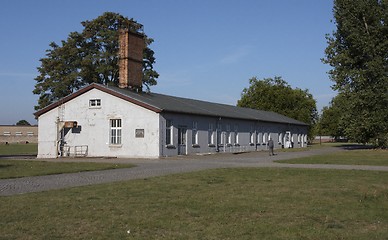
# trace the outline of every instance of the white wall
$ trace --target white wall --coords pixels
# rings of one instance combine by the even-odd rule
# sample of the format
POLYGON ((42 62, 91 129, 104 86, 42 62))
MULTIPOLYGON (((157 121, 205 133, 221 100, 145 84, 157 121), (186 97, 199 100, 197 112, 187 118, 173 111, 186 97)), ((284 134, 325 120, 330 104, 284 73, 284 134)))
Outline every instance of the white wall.
POLYGON ((42 115, 38 119, 38 153, 37 158, 57 158, 57 127, 56 120, 58 116, 58 109, 54 109, 42 115))
POLYGON ((66 144, 71 147, 84 145, 88 145, 88 157, 95 157, 103 156, 108 157, 139 157, 154 158, 159 156, 159 115, 156 113, 96 89, 92 89, 62 105, 63 110, 61 115, 60 108, 56 108, 44 114, 39 117, 39 138, 38 157, 56 157, 56 145, 57 131, 56 120, 59 116, 64 121, 76 121, 81 130, 79 133, 74 133, 70 130, 65 137, 66 144), (113 145, 109 144, 110 132, 110 119, 122 119, 122 144, 118 145, 113 145), (101 99, 101 107, 95 108, 89 108, 89 99, 101 99), (135 129, 144 129, 144 138, 135 138, 135 129))

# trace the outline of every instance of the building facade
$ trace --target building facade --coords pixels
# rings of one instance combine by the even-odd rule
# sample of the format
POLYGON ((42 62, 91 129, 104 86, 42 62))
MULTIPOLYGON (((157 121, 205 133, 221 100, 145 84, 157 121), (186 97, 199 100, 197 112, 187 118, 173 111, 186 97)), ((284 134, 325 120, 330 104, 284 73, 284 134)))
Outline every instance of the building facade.
POLYGON ((0 144, 21 143, 37 143, 38 141, 38 126, 28 126, 6 125, 0 125, 0 144))
POLYGON ((91 84, 83 89, 37 112, 39 132, 38 158, 51 158, 71 156, 155 158, 169 156, 223 152, 254 151, 267 149, 267 143, 270 138, 274 140, 276 148, 289 147, 305 147, 307 143, 307 125, 303 123, 272 112, 261 111, 233 106, 170 96, 153 93, 135 92, 128 89, 123 89, 96 84, 91 84))

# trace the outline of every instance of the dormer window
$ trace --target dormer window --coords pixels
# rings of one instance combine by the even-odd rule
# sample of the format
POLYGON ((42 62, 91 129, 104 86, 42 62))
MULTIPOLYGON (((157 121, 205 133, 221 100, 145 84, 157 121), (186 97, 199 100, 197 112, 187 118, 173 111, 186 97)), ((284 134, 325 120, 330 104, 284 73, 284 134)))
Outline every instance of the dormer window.
POLYGON ((92 108, 100 108, 101 106, 101 99, 90 99, 89 102, 89 107, 92 108))

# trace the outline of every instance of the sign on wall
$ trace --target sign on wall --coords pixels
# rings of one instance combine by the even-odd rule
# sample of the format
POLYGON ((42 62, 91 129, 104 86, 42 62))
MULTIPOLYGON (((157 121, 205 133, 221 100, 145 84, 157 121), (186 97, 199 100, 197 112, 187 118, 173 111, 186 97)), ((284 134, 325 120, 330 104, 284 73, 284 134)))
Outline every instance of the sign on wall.
POLYGON ((135 129, 135 137, 138 138, 144 138, 144 129, 135 129))

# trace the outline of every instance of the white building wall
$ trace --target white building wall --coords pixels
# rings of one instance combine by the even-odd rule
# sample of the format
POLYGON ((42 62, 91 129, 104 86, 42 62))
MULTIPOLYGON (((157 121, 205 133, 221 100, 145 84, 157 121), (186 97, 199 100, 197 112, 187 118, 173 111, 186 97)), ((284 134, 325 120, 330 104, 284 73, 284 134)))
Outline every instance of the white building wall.
POLYGON ((57 158, 57 127, 56 120, 58 116, 58 109, 54 109, 40 116, 38 120, 38 153, 37 158, 57 158))
POLYGON ((159 114, 116 97, 96 89, 93 89, 44 114, 39 117, 39 138, 38 157, 56 157, 57 127, 56 122, 59 117, 63 121, 77 121, 78 125, 78 132, 71 129, 66 133, 65 138, 66 146, 73 148, 76 146, 88 146, 88 157, 97 157, 101 156, 110 157, 137 157, 154 158, 159 156, 159 114), (121 119, 122 123, 121 130, 121 144, 114 145, 110 143, 110 119, 121 119), (89 107, 89 99, 101 99, 101 107, 89 107), (136 128, 144 132, 144 136, 140 137, 135 136, 136 128))

